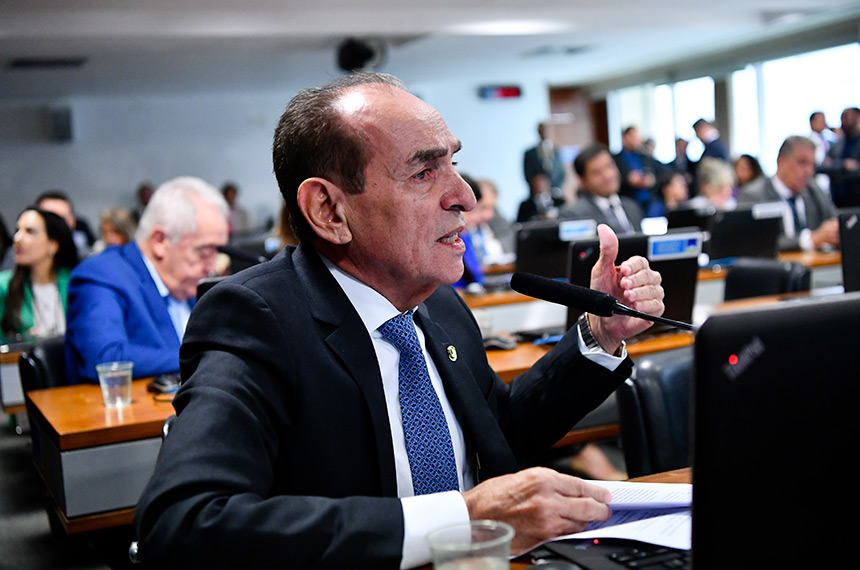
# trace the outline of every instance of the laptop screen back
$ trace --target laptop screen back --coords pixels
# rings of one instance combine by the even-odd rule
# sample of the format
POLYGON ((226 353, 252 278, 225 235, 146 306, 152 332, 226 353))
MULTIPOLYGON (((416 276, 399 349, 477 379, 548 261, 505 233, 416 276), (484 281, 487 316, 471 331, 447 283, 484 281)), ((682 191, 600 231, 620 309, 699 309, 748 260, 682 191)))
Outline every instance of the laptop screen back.
POLYGON ((567 264, 569 244, 572 240, 592 237, 596 236, 596 222, 592 220, 553 220, 547 221, 524 222, 517 227, 516 257, 515 268, 517 272, 530 273, 553 279, 564 279, 567 275, 567 264))
POLYGON ((848 292, 860 291, 860 208, 841 211, 838 218, 839 222, 841 257, 842 271, 844 290, 848 292))
POLYGON ((711 220, 709 245, 706 251, 712 260, 740 257, 776 258, 778 251, 778 240, 783 228, 782 205, 777 202, 767 202, 738 208, 734 210, 717 211, 711 220))
POLYGON ((693 498, 693 564, 696 569, 752 567, 837 567, 856 535, 856 523, 849 522, 860 503, 853 486, 853 461, 860 435, 857 413, 860 384, 856 354, 860 333, 860 293, 780 302, 765 308, 712 316, 699 330, 695 344, 693 498))

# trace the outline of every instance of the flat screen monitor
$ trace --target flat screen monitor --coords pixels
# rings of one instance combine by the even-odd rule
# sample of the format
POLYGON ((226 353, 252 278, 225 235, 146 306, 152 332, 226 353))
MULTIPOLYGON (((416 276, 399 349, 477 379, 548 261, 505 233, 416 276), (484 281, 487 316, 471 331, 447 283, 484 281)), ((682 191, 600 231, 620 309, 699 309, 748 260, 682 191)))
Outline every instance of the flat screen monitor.
POLYGON ((567 265, 569 244, 572 240, 595 237, 597 223, 593 220, 552 220, 520 223, 516 228, 516 253, 515 270, 555 279, 564 279, 567 275, 567 265))
POLYGON ((844 548, 856 539, 856 527, 849 516, 860 508, 860 495, 853 491, 850 466, 860 437, 857 404, 860 393, 856 355, 860 317, 860 292, 779 302, 761 308, 711 316, 696 335, 693 395, 693 566, 698 570, 724 568, 832 568, 845 567, 844 548))
POLYGON ((841 210, 838 216, 841 254, 841 263, 844 291, 849 292, 860 291, 860 208, 841 210))
POLYGON ((667 215, 667 224, 670 229, 697 227, 706 233, 704 250, 711 260, 725 260, 738 257, 777 258, 779 238, 782 232, 782 204, 778 202, 765 202, 763 203, 742 205, 733 210, 717 210, 713 208, 672 210, 667 215))
MULTIPOLYGON (((661 274, 665 309, 663 316, 678 321, 691 323, 699 268, 698 257, 702 250, 703 234, 697 230, 672 230, 663 235, 651 236, 640 233, 623 235, 618 236, 619 244, 617 264, 635 255, 644 257, 649 260, 649 265, 661 274)), ((569 246, 568 278, 571 283, 588 287, 590 283, 591 271, 599 256, 599 239, 574 240, 569 246)), ((572 325, 582 312, 569 308, 568 317, 568 327, 572 325)), ((652 332, 666 328, 661 325, 655 325, 648 331, 652 332)))

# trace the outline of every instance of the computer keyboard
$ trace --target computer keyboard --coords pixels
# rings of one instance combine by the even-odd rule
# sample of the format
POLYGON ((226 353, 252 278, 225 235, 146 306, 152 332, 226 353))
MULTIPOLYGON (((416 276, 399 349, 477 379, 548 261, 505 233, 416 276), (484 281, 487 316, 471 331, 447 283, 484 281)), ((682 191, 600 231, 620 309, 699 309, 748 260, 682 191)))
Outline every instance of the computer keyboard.
POLYGON ((684 570, 692 567, 690 551, 677 549, 635 541, 619 539, 602 539, 600 540, 568 540, 551 542, 544 545, 545 549, 575 564, 582 570, 606 570, 647 569, 652 570, 669 569, 684 570))
POLYGON ((659 568, 680 569, 689 569, 689 552, 653 545, 635 546, 619 552, 614 552, 607 555, 610 560, 631 569, 644 568, 655 569, 659 568))

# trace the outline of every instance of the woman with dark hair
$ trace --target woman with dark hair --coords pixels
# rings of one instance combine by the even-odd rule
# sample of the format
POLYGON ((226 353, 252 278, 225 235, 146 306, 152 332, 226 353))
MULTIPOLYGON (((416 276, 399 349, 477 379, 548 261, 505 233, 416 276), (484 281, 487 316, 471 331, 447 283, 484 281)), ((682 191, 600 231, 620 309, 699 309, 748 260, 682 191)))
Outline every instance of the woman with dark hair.
POLYGON ((758 160, 750 154, 741 154, 736 160, 734 164, 735 174, 738 188, 743 186, 764 175, 763 170, 758 160))
POLYGON ((34 207, 28 207, 19 215, 13 240, 15 265, 13 269, 0 272, 0 327, 7 340, 19 340, 64 335, 66 326, 66 295, 70 270, 78 263, 78 254, 68 225, 60 216, 34 207))

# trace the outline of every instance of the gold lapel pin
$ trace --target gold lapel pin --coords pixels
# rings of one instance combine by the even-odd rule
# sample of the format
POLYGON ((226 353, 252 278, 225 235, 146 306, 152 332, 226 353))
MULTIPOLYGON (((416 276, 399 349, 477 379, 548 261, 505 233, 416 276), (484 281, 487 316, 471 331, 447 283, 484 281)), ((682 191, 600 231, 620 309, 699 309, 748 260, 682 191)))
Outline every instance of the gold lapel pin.
POLYGON ((456 361, 458 357, 456 348, 452 345, 448 345, 446 348, 447 353, 448 357, 452 362, 456 361))

